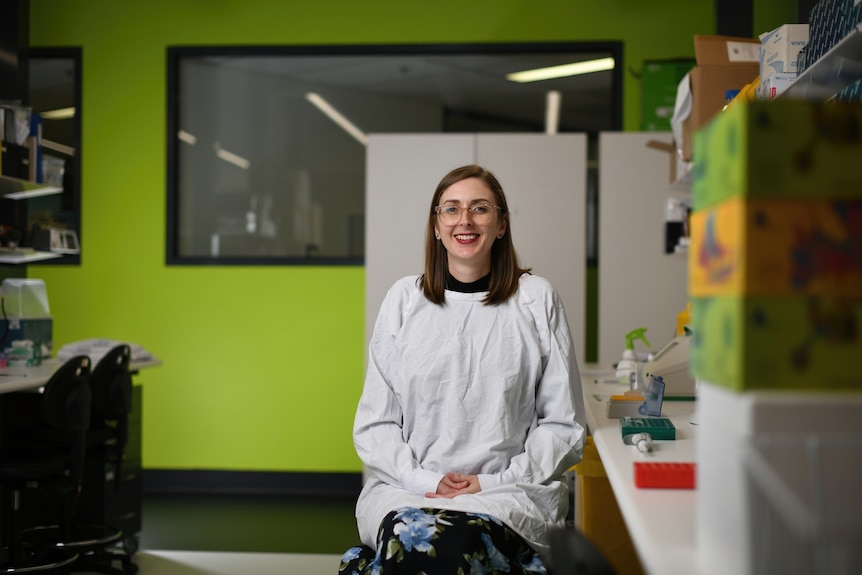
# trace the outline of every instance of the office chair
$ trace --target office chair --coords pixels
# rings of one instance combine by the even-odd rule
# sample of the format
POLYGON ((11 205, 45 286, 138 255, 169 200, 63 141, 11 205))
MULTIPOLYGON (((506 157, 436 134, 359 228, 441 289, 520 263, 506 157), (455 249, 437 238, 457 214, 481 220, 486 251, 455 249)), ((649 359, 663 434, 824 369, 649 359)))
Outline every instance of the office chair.
POLYGON ((87 356, 76 356, 64 363, 47 382, 38 398, 39 408, 39 425, 68 439, 62 447, 34 441, 27 431, 17 439, 10 435, 9 443, 0 450, 0 482, 8 492, 8 503, 4 512, 8 514, 6 539, 9 543, 2 550, 2 563, 0 569, 2 573, 58 572, 67 573, 78 557, 76 550, 47 546, 32 546, 25 543, 23 537, 24 510, 22 506, 22 496, 25 489, 37 488, 43 494, 60 496, 60 514, 68 516, 74 513, 82 482, 86 445, 86 434, 90 419, 91 392, 89 387, 90 361, 87 356))
MULTIPOLYGON (((114 346, 95 366, 88 379, 92 397, 89 428, 86 441, 86 460, 95 472, 84 473, 82 498, 85 503, 90 493, 97 497, 103 493, 105 479, 108 474, 106 466, 113 467, 115 489, 119 487, 121 469, 128 437, 128 422, 131 409, 132 382, 129 367, 132 350, 127 344, 114 346)), ((104 517, 95 517, 81 504, 76 514, 68 517, 66 525, 43 526, 24 531, 29 540, 45 544, 53 541, 56 545, 76 550, 79 556, 73 567, 72 572, 102 573, 108 575, 128 575, 137 572, 137 566, 131 560, 135 550, 125 543, 123 529, 102 523, 104 517), (119 562, 121 566, 115 567, 114 562, 119 562)))

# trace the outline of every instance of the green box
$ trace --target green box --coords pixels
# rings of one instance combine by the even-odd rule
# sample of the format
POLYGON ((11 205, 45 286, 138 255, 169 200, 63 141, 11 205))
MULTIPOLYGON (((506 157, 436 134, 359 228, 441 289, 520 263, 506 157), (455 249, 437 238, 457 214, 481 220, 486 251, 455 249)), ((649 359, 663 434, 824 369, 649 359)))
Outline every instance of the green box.
POLYGON ((7 360, 13 361, 20 365, 24 362, 29 366, 40 365, 43 358, 51 358, 53 347, 53 318, 34 318, 30 319, 10 318, 5 320, 0 319, 0 333, 5 335, 0 348, 0 363, 6 364, 7 360), (30 351, 24 358, 20 353, 23 349, 13 342, 31 342, 26 348, 30 351))
POLYGON ((672 60, 645 60, 641 80, 641 101, 642 105, 641 124, 641 131, 671 131, 670 121, 673 114, 678 86, 683 77, 694 67, 696 63, 694 59, 676 59, 672 60))
POLYGON ((826 199, 862 198, 862 104, 854 102, 835 102, 819 103, 779 98, 771 101, 743 101, 716 115, 711 122, 695 133, 692 197, 694 210, 710 207, 729 197, 773 198, 792 197, 826 199))
POLYGON ((669 418, 663 417, 639 417, 625 416, 620 419, 620 424, 621 432, 623 437, 637 433, 649 433, 652 439, 661 440, 676 440, 675 427, 669 418))
POLYGON ((862 391, 862 372, 859 368, 859 360, 862 356, 862 298, 775 296, 692 298, 692 335, 690 361, 692 373, 701 380, 736 391, 761 390, 862 391))

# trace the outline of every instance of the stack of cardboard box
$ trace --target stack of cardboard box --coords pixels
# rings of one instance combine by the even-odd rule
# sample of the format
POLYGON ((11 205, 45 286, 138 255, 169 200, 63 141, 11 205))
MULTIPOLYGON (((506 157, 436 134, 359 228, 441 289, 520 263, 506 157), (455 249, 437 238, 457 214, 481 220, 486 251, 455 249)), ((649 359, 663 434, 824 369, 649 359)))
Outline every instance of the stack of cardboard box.
POLYGON ((773 101, 745 101, 720 114, 696 134, 689 267, 689 294, 692 305, 691 369, 698 380, 698 491, 697 546, 704 573, 767 574, 851 573, 859 567, 852 557, 862 531, 862 499, 854 495, 862 473, 862 283, 862 104, 822 103, 780 99, 773 101))

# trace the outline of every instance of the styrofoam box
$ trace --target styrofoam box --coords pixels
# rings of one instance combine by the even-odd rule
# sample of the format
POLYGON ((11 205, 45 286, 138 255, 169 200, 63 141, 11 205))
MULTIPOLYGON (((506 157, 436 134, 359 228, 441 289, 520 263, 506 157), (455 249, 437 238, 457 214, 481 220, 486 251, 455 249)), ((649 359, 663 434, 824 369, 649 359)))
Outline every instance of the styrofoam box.
POLYGON ((807 44, 809 37, 809 24, 785 24, 767 33, 761 35, 760 74, 762 81, 775 73, 789 73, 798 74, 797 57, 800 50, 807 44))
POLYGON ((736 392, 701 381, 698 386, 696 538, 699 573, 706 575, 839 575, 859 573, 862 557, 862 393, 736 392))

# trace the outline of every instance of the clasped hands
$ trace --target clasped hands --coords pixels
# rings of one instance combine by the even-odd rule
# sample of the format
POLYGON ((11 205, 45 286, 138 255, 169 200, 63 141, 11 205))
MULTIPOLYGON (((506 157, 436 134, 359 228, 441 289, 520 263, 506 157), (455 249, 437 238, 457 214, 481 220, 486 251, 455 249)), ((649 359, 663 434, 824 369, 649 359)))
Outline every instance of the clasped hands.
POLYGON ((445 475, 438 485, 435 493, 426 493, 424 497, 433 498, 453 498, 459 495, 476 493, 482 490, 477 475, 469 475, 449 472, 445 475))

